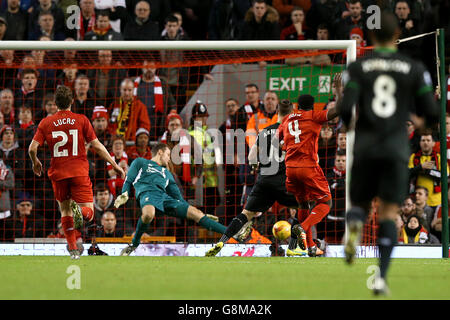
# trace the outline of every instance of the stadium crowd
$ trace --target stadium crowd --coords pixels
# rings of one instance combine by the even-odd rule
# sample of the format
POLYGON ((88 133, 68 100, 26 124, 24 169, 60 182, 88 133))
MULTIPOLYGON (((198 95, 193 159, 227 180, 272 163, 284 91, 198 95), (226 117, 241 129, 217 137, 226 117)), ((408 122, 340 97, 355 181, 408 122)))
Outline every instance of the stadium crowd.
MULTIPOLYGON (((192 72, 193 67, 158 68, 152 59, 143 60, 143 68, 125 68, 119 58, 110 50, 100 50, 89 54, 96 68, 84 69, 76 63, 79 52, 71 49, 61 52, 38 50, 24 51, 0 50, 0 241, 12 241, 16 238, 31 237, 63 237, 49 178, 34 176, 27 154, 27 148, 41 119, 57 112, 53 91, 61 83, 73 89, 74 99, 72 111, 86 115, 91 121, 97 137, 106 146, 117 163, 126 170, 137 157, 151 158, 151 144, 157 141, 165 142, 172 148, 178 145, 182 154, 208 153, 216 159, 212 164, 199 165, 186 158, 171 169, 186 199, 194 202, 199 189, 204 193, 199 207, 203 212, 219 216, 222 223, 227 224, 239 213, 254 182, 255 170, 248 164, 220 164, 227 155, 218 151, 207 131, 208 106, 198 101, 186 118, 181 115, 190 95, 188 91, 202 82, 192 74, 204 79, 212 79, 208 67, 201 67, 192 72), (225 174, 224 191, 219 190, 219 166, 225 174), (179 133, 181 128, 187 129, 188 136, 179 133)), ((2 0, 0 8, 0 40, 80 41, 153 40, 176 41, 191 40, 313 40, 356 39, 359 57, 364 54, 363 48, 370 45, 367 35, 368 7, 374 4, 397 14, 402 30, 401 39, 444 27, 449 36, 449 3, 444 1, 387 0, 383 1, 359 0, 169 0, 59 0, 2 0)), ((435 173, 440 171, 438 132, 419 132, 410 121, 407 125, 413 152, 409 163, 411 178, 410 198, 406 199, 398 218, 399 238, 404 243, 439 243, 441 229, 440 186, 435 173)), ((338 244, 344 232, 346 135, 338 119, 329 123, 322 128, 319 140, 319 159, 333 194, 333 208, 328 217, 317 226, 317 235, 338 244)), ((95 219, 102 228, 87 231, 85 236, 121 237, 132 233, 139 214, 137 203, 130 201, 124 208, 116 209, 112 205, 124 182, 89 148, 90 174, 94 185, 95 219)), ((277 121, 276 108, 279 96, 274 92, 261 92, 256 84, 250 83, 244 86, 246 102, 239 102, 236 97, 227 97, 221 112, 226 113, 226 120, 217 126, 228 144, 227 129, 240 129, 256 132, 277 121)), ((156 220, 152 235, 174 235, 188 241, 198 241, 197 236, 187 222, 165 217, 156 220)), ((431 72, 435 72, 434 50, 427 52, 421 48, 434 46, 434 40, 429 37, 403 43, 398 47, 401 52, 424 61, 431 72)), ((332 55, 285 59, 287 65, 308 64, 323 65, 335 62, 332 55)), ((279 208, 273 208, 273 214, 263 215, 255 226, 260 234, 268 236, 279 208)), ((161 61, 180 61, 183 53, 165 51, 160 54, 161 61)), ((40 156, 48 169, 51 150, 43 149, 40 156)), ((335 104, 334 92, 325 108, 335 104)), ((447 132, 450 132, 450 116, 447 116, 447 132)), ((260 60, 259 65, 263 67, 268 63, 260 60)), ((254 143, 249 138, 247 149, 254 143)), ((287 216, 296 213, 287 209, 287 216)))

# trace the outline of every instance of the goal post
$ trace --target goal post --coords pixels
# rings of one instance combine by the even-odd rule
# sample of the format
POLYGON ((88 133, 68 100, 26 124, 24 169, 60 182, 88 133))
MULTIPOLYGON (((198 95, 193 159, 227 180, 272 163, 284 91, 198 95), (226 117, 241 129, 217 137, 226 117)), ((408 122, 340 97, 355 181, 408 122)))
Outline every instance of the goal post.
MULTIPOLYGON (((306 40, 304 41, 101 41, 0 41, 0 50, 13 50, 27 52, 32 50, 57 51, 64 51, 75 50, 81 53, 87 64, 91 61, 95 51, 104 50, 110 50, 117 53, 128 51, 139 52, 143 54, 134 56, 138 62, 123 67, 136 69, 143 67, 139 61, 145 60, 147 53, 150 58, 154 57, 151 52, 164 51, 186 51, 198 53, 198 57, 189 62, 193 66, 208 66, 213 60, 205 53, 210 52, 220 52, 217 56, 217 64, 229 64, 242 61, 243 64, 261 61, 265 59, 275 61, 285 57, 294 56, 304 49, 307 56, 306 50, 319 50, 323 52, 338 50, 345 56, 345 62, 341 61, 335 64, 348 64, 355 60, 357 55, 356 40, 330 40, 312 41, 306 40), (247 56, 240 59, 238 54, 241 52, 256 51, 261 54, 254 57, 247 56), (226 61, 232 55, 231 63, 226 61), (280 53, 273 53, 280 50, 280 53)), ((348 184, 353 151, 354 132, 347 132, 346 190, 348 191, 348 184)), ((196 97, 201 89, 211 96, 215 94, 213 85, 209 84, 203 88, 199 88, 192 97, 196 97)), ((180 67, 179 63, 172 64, 159 61, 160 68, 180 67)), ((263 71, 267 77, 271 74, 276 74, 278 66, 263 71)), ((223 113, 223 101, 236 92, 234 88, 227 96, 223 94, 220 104, 223 113)), ((231 78, 225 82, 217 81, 219 86, 231 87, 231 78)), ((346 192, 345 202, 347 209, 351 206, 349 199, 349 192, 346 192)), ((79 69, 95 69, 96 65, 84 65, 79 69)), ((255 70, 248 68, 244 72, 251 77, 255 70)), ((138 209, 133 208, 134 219, 139 215, 138 209)), ((62 65, 47 67, 51 68, 63 69, 62 65)), ((222 68, 222 75, 230 71, 222 68)), ((327 71, 329 75, 336 72, 331 69, 327 71)), ((186 106, 192 107, 191 101, 187 101, 186 106)), ((34 188, 39 188, 39 184, 35 183, 34 188)), ((234 76, 239 76, 239 71, 236 71, 234 76)), ((115 64, 111 69, 120 67, 115 64)), ((290 98, 295 98, 298 96, 293 94, 290 98)), ((54 219, 58 219, 57 211, 54 219)), ((30 161, 26 157, 23 161, 30 161)), ((260 82, 266 82, 265 78, 260 82)), ((317 85, 311 82, 311 86, 317 85)), ((243 85, 239 90, 243 90, 243 85)), ((328 97, 328 93, 323 95, 328 97)), ((204 101, 208 105, 208 101, 204 101)))

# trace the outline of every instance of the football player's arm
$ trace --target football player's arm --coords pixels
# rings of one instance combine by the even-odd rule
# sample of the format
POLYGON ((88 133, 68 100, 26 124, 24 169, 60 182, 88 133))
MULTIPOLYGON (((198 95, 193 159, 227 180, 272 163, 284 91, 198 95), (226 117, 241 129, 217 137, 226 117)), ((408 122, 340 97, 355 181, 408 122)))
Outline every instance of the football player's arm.
POLYGON ((338 111, 336 107, 338 102, 342 99, 342 73, 337 73, 333 81, 336 89, 336 102, 335 107, 331 108, 328 109, 327 116, 327 120, 332 120, 337 117, 339 116, 338 111))
POLYGON ((353 107, 359 99, 360 91, 360 85, 354 69, 354 63, 348 67, 348 69, 343 73, 344 88, 342 96, 336 103, 336 108, 337 114, 339 114, 345 126, 349 128, 353 113, 353 107))
POLYGON ((89 142, 95 151, 100 157, 111 165, 112 165, 115 172, 120 175, 121 179, 125 177, 125 173, 123 169, 118 165, 116 163, 112 158, 111 156, 103 144, 97 139, 97 138, 89 142))
POLYGON ((37 155, 38 148, 40 144, 37 141, 33 140, 32 141, 29 146, 28 151, 29 156, 32 162, 32 167, 33 171, 37 176, 41 176, 42 172, 42 164, 38 158, 37 155))

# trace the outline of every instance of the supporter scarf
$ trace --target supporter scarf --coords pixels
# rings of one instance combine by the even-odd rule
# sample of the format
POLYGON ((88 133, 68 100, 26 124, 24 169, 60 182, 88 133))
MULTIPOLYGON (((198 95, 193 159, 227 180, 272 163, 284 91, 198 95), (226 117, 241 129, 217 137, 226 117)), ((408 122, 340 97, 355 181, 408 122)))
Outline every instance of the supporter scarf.
MULTIPOLYGON (((190 156, 190 152, 191 148, 190 146, 190 142, 187 136, 186 135, 184 130, 182 130, 181 129, 179 142, 181 151, 182 171, 182 180, 185 182, 191 182, 191 177, 190 156)), ((160 141, 167 144, 169 137, 169 132, 165 131, 160 141)))
POLYGON ((29 123, 24 123, 21 121, 19 121, 20 125, 20 128, 25 129, 26 129, 30 126, 34 124, 33 121, 27 122, 29 123))
POLYGON ((116 134, 121 136, 125 136, 126 131, 127 131, 129 116, 131 112, 132 101, 125 103, 123 101, 121 97, 119 105, 119 115, 117 121, 118 125, 117 127, 116 134))
POLYGON ((103 29, 97 28, 94 26, 92 27, 92 31, 98 35, 102 36, 106 34, 111 28, 110 24, 108 27, 103 29))
POLYGON ((27 216, 24 216, 23 221, 22 236, 25 238, 27 223, 27 216))
POLYGON ((333 168, 333 172, 336 173, 334 174, 340 177, 344 177, 346 173, 346 171, 345 170, 341 171, 334 166, 333 168))
MULTIPOLYGON (((422 155, 422 151, 420 149, 414 156, 414 161, 413 159, 414 166, 418 166, 421 162, 420 161, 422 155)), ((434 161, 436 165, 437 170, 440 171, 440 164, 438 160, 437 153, 437 152, 433 150, 431 154, 432 161, 434 161)), ((431 179, 433 180, 434 192, 437 193, 441 192, 441 189, 440 182, 435 179, 431 179)))
POLYGON ((84 38, 85 32, 88 32, 92 30, 95 25, 95 14, 94 12, 90 19, 86 31, 84 29, 84 23, 83 21, 84 19, 82 14, 80 14, 79 27, 80 27, 77 32, 77 36, 78 40, 83 40, 84 38))
MULTIPOLYGON (((154 78, 154 97, 155 103, 154 107, 156 112, 164 113, 163 98, 163 91, 161 81, 159 77, 155 75, 154 78)), ((134 96, 137 96, 137 93, 140 82, 142 80, 141 77, 137 77, 134 81, 134 96)))

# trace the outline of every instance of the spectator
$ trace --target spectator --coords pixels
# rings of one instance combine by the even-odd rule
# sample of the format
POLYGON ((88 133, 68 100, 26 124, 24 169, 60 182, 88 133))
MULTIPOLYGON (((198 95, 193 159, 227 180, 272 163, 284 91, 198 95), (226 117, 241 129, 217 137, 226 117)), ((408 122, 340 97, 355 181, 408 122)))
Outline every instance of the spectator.
POLYGON ((237 40, 241 38, 240 33, 243 27, 245 13, 251 8, 251 0, 215 0, 212 6, 209 18, 208 33, 208 40, 237 40))
MULTIPOLYGON (((366 43, 364 39, 364 34, 362 29, 358 27, 356 27, 350 30, 350 40, 354 40, 356 41, 357 49, 357 58, 364 56, 365 52, 364 48, 366 45, 366 43)), ((346 54, 346 53, 343 54, 345 60, 346 54)))
POLYGON ((78 72, 78 68, 76 63, 69 63, 65 64, 66 67, 64 68, 62 73, 57 77, 56 78, 56 84, 59 85, 64 85, 68 87, 73 90, 74 90, 75 81, 77 77, 78 72))
POLYGON ((50 116, 56 113, 57 111, 57 106, 55 102, 55 98, 54 93, 48 93, 43 97, 42 109, 38 110, 35 115, 34 119, 37 124, 44 118, 48 116, 50 116))
POLYGON ((133 94, 134 88, 134 82, 128 78, 123 80, 120 86, 120 98, 110 106, 110 130, 113 135, 120 135, 127 141, 134 142, 136 138, 136 132, 139 128, 143 128, 150 132, 150 121, 148 115, 146 106, 133 94))
MULTIPOLYGON (((165 119, 169 109, 176 106, 176 102, 171 93, 167 88, 167 84, 156 75, 157 70, 153 62, 147 60, 143 61, 142 75, 135 78, 134 83, 134 95, 146 105, 147 111, 150 121, 150 140, 155 141, 163 134, 165 127, 165 119)), ((147 3, 144 1, 142 1, 137 4, 147 3)))
MULTIPOLYGON (((97 106, 93 109, 92 118, 92 124, 96 135, 100 142, 108 149, 110 149, 112 136, 107 130, 108 126, 108 122, 109 118, 107 109, 102 106, 97 106)), ((88 158, 90 163, 90 167, 93 171, 92 175, 95 181, 102 182, 106 182, 107 178, 106 167, 106 162, 99 156, 96 153, 92 148, 88 148, 88 158)))
POLYGON ((1 158, 0 161, 0 187, 2 191, 0 195, 0 240, 7 240, 11 241, 12 239, 10 224, 10 220, 13 219, 11 211, 11 198, 10 191, 14 190, 15 186, 14 171, 9 167, 5 163, 1 158))
POLYGON ((42 101, 42 92, 37 88, 38 78, 38 71, 34 69, 25 69, 20 73, 20 77, 21 87, 16 91, 14 100, 15 102, 15 107, 17 108, 23 105, 32 106, 33 110, 37 110, 41 107, 42 101))
MULTIPOLYGON (((128 157, 125 151, 125 141, 123 137, 119 136, 114 136, 112 140, 112 148, 111 155, 117 164, 124 169, 125 173, 128 171, 128 157)), ((108 175, 108 187, 110 191, 114 196, 121 194, 122 187, 124 182, 124 179, 117 175, 111 164, 110 166, 109 162, 106 167, 108 175)))
MULTIPOLYGON (((225 151, 226 148, 226 146, 234 145, 234 131, 238 129, 238 121, 237 117, 239 108, 239 103, 235 98, 230 98, 225 101, 225 105, 226 119, 219 128, 219 130, 222 134, 224 139, 224 145, 223 150, 225 151), (229 131, 229 130, 233 130, 233 133, 229 131)), ((224 151, 224 156, 226 155, 224 151)))
POLYGON ((90 118, 95 105, 95 101, 94 93, 90 89, 90 82, 88 77, 83 74, 79 74, 76 78, 74 82, 74 95, 73 112, 83 114, 89 118, 90 118))
POLYGON ((141 128, 137 130, 136 135, 136 142, 134 146, 129 147, 126 151, 127 155, 128 155, 130 160, 130 164, 135 159, 139 157, 141 157, 150 160, 152 157, 151 152, 151 148, 149 144, 150 139, 150 135, 148 131, 143 128, 141 128))
MULTIPOLYGON (((400 209, 400 214, 403 221, 405 223, 411 215, 417 214, 416 205, 413 198, 409 197, 405 199, 400 209)), ((426 204, 426 199, 425 202, 426 204)))
POLYGON ((251 8, 247 12, 245 17, 245 21, 243 26, 243 30, 241 36, 241 40, 279 40, 280 38, 279 16, 277 11, 272 7, 266 4, 265 0, 254 0, 251 8))
MULTIPOLYGON (((34 64, 31 68, 36 68, 39 74, 39 78, 37 86, 41 91, 45 91, 51 88, 52 92, 55 87, 55 83, 56 71, 57 70, 50 68, 51 64, 51 56, 48 55, 46 50, 32 50, 31 55, 34 60, 34 64)), ((52 41, 48 36, 43 35, 39 37, 39 41, 52 41)), ((53 53, 50 50, 49 53, 53 53)))
POLYGON ((430 230, 431 223, 435 212, 435 208, 430 207, 427 203, 428 197, 429 197, 429 193, 428 189, 422 186, 417 186, 415 190, 415 212, 422 220, 422 222, 427 230, 430 230))
POLYGON ((126 4, 125 0, 100 0, 95 2, 95 9, 98 11, 109 10, 110 24, 113 30, 118 33, 121 33, 126 23, 127 18, 128 14, 126 8, 126 4))
POLYGON ((429 242, 429 234, 427 230, 423 227, 418 216, 413 215, 408 218, 403 228, 402 236, 399 243, 410 244, 424 244, 429 242))
MULTIPOLYGON (((37 7, 32 9, 29 17, 28 26, 28 39, 38 39, 40 36, 32 36, 39 34, 39 28, 42 28, 40 21, 41 14, 46 13, 50 13, 54 19, 52 28, 48 29, 48 25, 46 28, 46 33, 50 30, 55 34, 61 35, 62 39, 56 39, 59 40, 64 40, 65 38, 64 34, 65 30, 65 19, 64 12, 54 3, 50 0, 38 0, 39 4, 37 7)), ((50 24, 50 21, 49 21, 44 24, 50 24)))
POLYGON ((31 107, 26 105, 24 105, 19 108, 18 120, 15 124, 15 128, 19 144, 23 148, 27 148, 31 142, 37 128, 33 119, 33 113, 31 107))
POLYGON ((46 36, 50 38, 50 40, 65 40, 66 36, 62 31, 56 29, 55 23, 55 19, 53 15, 50 11, 42 11, 38 17, 38 28, 31 32, 29 36, 29 40, 38 40, 42 36, 46 36))
POLYGON ((4 116, 4 124, 11 125, 13 125, 15 121, 16 115, 15 116, 14 104, 15 106, 13 92, 9 89, 3 89, 0 93, 0 110, 1 112, 4 116))
POLYGON ((299 40, 312 39, 312 35, 310 33, 308 28, 305 23, 305 13, 303 8, 299 7, 294 7, 291 12, 290 17, 292 24, 281 30, 280 39, 283 40, 299 40))
POLYGON ((400 213, 397 213, 395 219, 396 228, 397 232, 397 240, 399 241, 403 239, 403 232, 404 222, 400 213))
POLYGON ((292 14, 296 8, 301 8, 305 15, 311 7, 311 0, 273 0, 272 5, 278 13, 280 17, 280 25, 283 27, 287 27, 290 23, 290 17, 292 20, 292 14))
POLYGON ((33 201, 29 194, 23 192, 16 202, 17 215, 13 219, 9 220, 9 228, 8 228, 11 232, 10 239, 21 238, 40 238, 44 237, 43 222, 41 217, 33 212, 33 201))
POLYGON ((323 171, 327 175, 329 171, 334 165, 334 161, 333 157, 335 156, 336 152, 336 136, 334 133, 334 128, 327 123, 322 126, 318 142, 318 148, 319 164, 323 171))
POLYGON ((20 8, 20 0, 7 0, 7 9, 1 14, 6 18, 7 28, 5 38, 5 40, 27 40, 28 13, 24 11, 20 8))
POLYGON ((217 174, 218 166, 222 164, 222 154, 216 140, 218 137, 214 138, 216 145, 214 143, 213 139, 207 131, 208 127, 206 123, 209 115, 206 105, 199 101, 192 107, 191 114, 191 124, 189 128, 189 133, 194 139, 198 145, 202 147, 203 159, 203 181, 199 181, 203 184, 197 184, 195 178, 193 179, 192 184, 198 187, 203 186, 203 212, 205 213, 214 214, 214 210, 220 203, 220 195, 218 187, 218 176, 217 174))
POLYGON ((12 87, 13 84, 15 79, 17 79, 17 68, 14 67, 15 54, 14 50, 0 50, 0 63, 4 65, 4 66, 5 67, 0 69, 0 88, 8 88, 12 87))
POLYGON ((347 147, 346 140, 346 131, 343 129, 339 129, 337 135, 337 151, 341 151, 342 149, 345 153, 346 149, 346 145, 347 147))
POLYGON ((183 17, 184 23, 184 29, 191 38, 195 40, 204 40, 207 38, 208 18, 210 13, 211 7, 211 1, 193 0, 174 0, 172 6, 172 10, 180 12, 183 17))
POLYGON ((130 17, 130 19, 125 26, 123 36, 124 40, 159 40, 160 36, 159 31, 159 26, 158 22, 150 20, 150 14, 151 10, 150 5, 147 1, 143 0, 144 1, 140 1, 136 4, 135 13, 136 17, 130 17))
POLYGON ((2 112, 0 112, 0 130, 2 129, 5 124, 4 121, 4 116, 2 112))
POLYGON ((245 86, 245 91, 246 101, 238 110, 236 115, 237 127, 246 132, 247 124, 251 117, 255 114, 260 110, 264 110, 264 105, 262 100, 260 100, 260 92, 258 87, 255 83, 250 83, 245 86))
POLYGON ((25 180, 27 173, 27 166, 28 162, 26 159, 25 150, 19 146, 14 128, 8 125, 4 126, 0 132, 0 157, 8 168, 14 172, 15 188, 16 191, 25 189, 25 180))
MULTIPOLYGON (((321 1, 313 1, 310 9, 306 15, 306 22, 309 27, 313 30, 318 30, 318 25, 326 25, 330 27, 333 26, 338 17, 341 19, 343 19, 339 12, 338 6, 338 2, 334 0, 323 0, 321 1)), ((334 38, 334 32, 329 34, 330 39, 334 38)), ((332 31, 335 29, 334 28, 330 29, 327 30, 332 31)))
POLYGON ((420 185, 426 188, 429 192, 427 204, 431 207, 437 207, 441 202, 441 192, 440 177, 441 165, 440 154, 434 150, 435 143, 431 130, 422 131, 420 142, 420 149, 418 152, 411 154, 408 165, 410 178, 410 192, 414 192, 415 188, 420 185))
MULTIPOLYGON (((157 22, 160 26, 164 25, 166 17, 170 15, 171 9, 171 1, 163 0, 144 0, 148 2, 151 8, 150 16, 150 20, 157 22)), ((141 0, 126 0, 126 7, 130 16, 134 17, 136 12, 135 9, 137 5, 141 0)))
MULTIPOLYGON (((103 105, 108 107, 119 95, 120 90, 119 87, 120 82, 126 77, 126 69, 121 69, 111 68, 113 65, 113 55, 111 50, 98 50, 98 59, 99 69, 89 69, 86 76, 90 79, 90 86, 95 94, 95 105, 103 105)), ((82 0, 85 1, 92 1, 90 0, 82 0)))
POLYGON ((115 214, 111 211, 106 211, 102 216, 101 221, 102 229, 98 230, 97 235, 97 237, 123 237, 124 235, 123 229, 117 228, 117 220, 115 214))
MULTIPOLYGON (((76 61, 77 53, 77 51, 75 50, 63 50, 63 56, 62 61, 63 59, 63 65, 67 64, 65 63, 67 62, 71 62, 76 61)), ((67 37, 64 41, 75 41, 75 39, 71 37, 67 37)))
POLYGON ((325 236, 327 237, 327 241, 331 243, 340 243, 344 234, 345 228, 345 209, 346 205, 345 203, 346 197, 345 199, 346 160, 346 155, 345 151, 337 151, 335 158, 335 164, 332 170, 327 174, 327 178, 332 196, 333 203, 331 211, 327 215, 323 225, 317 225, 317 232, 321 231, 321 228, 325 227, 325 236))
MULTIPOLYGON (((398 18, 401 30, 401 34, 398 39, 401 39, 411 37, 420 34, 421 32, 420 22, 412 18, 409 2, 405 0, 399 0, 395 5, 395 14, 398 18)), ((399 44, 398 48, 400 52, 420 60, 422 58, 420 49, 422 42, 420 38, 413 41, 409 41, 399 44)))
MULTIPOLYGON (((363 9, 362 4, 360 0, 349 0, 348 7, 349 15, 344 18, 340 17, 335 23, 336 35, 336 39, 345 40, 349 38, 350 33, 353 28, 358 27, 365 33, 366 24, 365 20, 363 16, 363 9)), ((364 35, 363 38, 367 38, 364 35)))
MULTIPOLYGON (((187 73, 187 69, 182 67, 178 68, 161 68, 159 74, 161 79, 165 81, 169 86, 171 92, 176 101, 177 114, 178 112, 179 114, 186 104, 186 87, 188 82, 187 73)), ((180 27, 178 19, 173 15, 169 15, 166 19, 165 26, 166 34, 160 38, 161 40, 170 41, 179 41, 188 40, 187 35, 179 33, 180 27)), ((176 62, 178 63, 183 61, 183 51, 175 51, 161 50, 161 62, 165 63, 176 62)))
MULTIPOLYGON (((407 120, 406 123, 407 131, 409 139, 411 152, 412 151, 414 153, 418 152, 420 149, 420 135, 416 129, 416 128, 413 121, 411 120, 407 120)), ((450 125, 450 120, 449 123, 450 125)))
POLYGON ((95 13, 95 5, 94 0, 80 0, 80 13, 79 24, 79 29, 73 29, 76 30, 76 34, 70 34, 71 37, 77 40, 84 40, 85 34, 91 31, 95 25, 96 16, 95 13))
POLYGON ((111 28, 109 14, 110 16, 109 10, 100 10, 96 15, 96 20, 94 25, 91 31, 87 32, 84 37, 84 40, 101 41, 107 40, 109 41, 113 41, 124 40, 121 34, 115 31, 111 28))
POLYGON ((100 221, 104 213, 111 211, 115 209, 114 204, 114 197, 107 186, 103 183, 99 183, 95 185, 94 192, 94 215, 96 221, 100 221))
POLYGON ((436 208, 436 210, 433 219, 431 223, 430 230, 435 237, 441 242, 442 242, 442 207, 441 205, 436 208))

